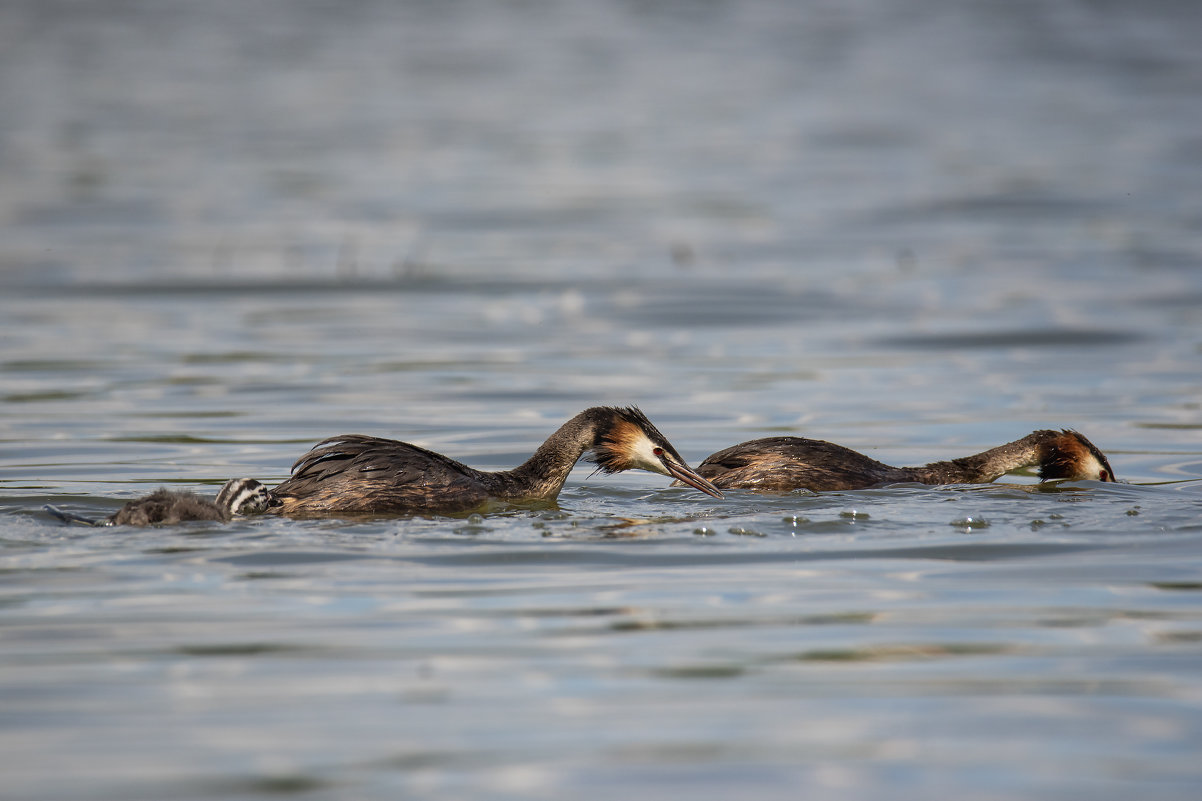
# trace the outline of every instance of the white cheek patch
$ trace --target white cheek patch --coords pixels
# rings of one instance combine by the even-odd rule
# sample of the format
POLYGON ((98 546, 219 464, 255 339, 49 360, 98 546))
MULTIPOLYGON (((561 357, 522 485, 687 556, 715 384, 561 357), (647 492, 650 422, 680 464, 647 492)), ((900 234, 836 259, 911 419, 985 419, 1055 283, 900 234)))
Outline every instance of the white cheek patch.
POLYGON ((653 452, 657 447, 653 442, 644 436, 640 436, 634 443, 629 457, 633 467, 665 475, 670 475, 664 466, 660 458, 653 452))
POLYGON ((1102 465, 1092 453, 1087 453, 1082 460, 1079 473, 1082 477, 1094 480, 1100 480, 1102 474, 1105 469, 1102 465))

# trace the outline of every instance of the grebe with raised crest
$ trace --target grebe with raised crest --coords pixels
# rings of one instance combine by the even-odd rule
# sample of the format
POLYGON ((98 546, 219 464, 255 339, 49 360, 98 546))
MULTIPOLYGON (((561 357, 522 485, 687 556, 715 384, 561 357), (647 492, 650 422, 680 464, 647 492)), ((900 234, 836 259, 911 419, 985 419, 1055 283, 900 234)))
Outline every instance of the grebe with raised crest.
POLYGON ((637 407, 592 407, 576 415, 550 436, 525 463, 511 470, 496 472, 479 471, 445 456, 404 442, 363 435, 341 435, 322 441, 293 465, 291 477, 270 491, 272 513, 290 516, 361 514, 462 513, 478 508, 490 501, 521 503, 555 500, 575 463, 588 451, 600 472, 611 474, 634 468, 662 474, 719 499, 722 493, 688 466, 673 446, 637 407))

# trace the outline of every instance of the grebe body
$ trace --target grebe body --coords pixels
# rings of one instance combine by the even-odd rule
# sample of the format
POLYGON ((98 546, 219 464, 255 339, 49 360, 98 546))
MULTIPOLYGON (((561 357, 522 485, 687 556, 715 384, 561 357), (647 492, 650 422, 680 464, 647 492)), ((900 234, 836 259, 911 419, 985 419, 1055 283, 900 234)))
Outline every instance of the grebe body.
POLYGON ((242 478, 228 481, 213 501, 191 492, 172 491, 162 488, 147 496, 130 502, 108 518, 94 520, 62 511, 52 506, 45 506, 46 510, 59 519, 68 522, 96 526, 130 525, 135 526, 172 525, 187 521, 208 521, 227 522, 236 516, 261 513, 267 509, 270 499, 266 487, 255 479, 242 478))
POLYGON ((722 497, 720 491, 690 468, 656 427, 635 407, 593 407, 582 412, 564 424, 523 464, 509 471, 491 472, 477 470, 443 455, 403 442, 364 435, 342 435, 322 441, 293 465, 291 477, 271 490, 271 512, 288 516, 307 516, 337 514, 383 514, 460 513, 476 509, 491 501, 522 503, 555 500, 575 463, 588 451, 602 473, 639 469, 662 474, 715 497, 722 497))
POLYGON ((913 467, 895 467, 880 462, 848 448, 825 441, 794 437, 774 437, 745 442, 712 454, 698 466, 697 473, 722 489, 738 488, 768 491, 788 491, 798 489, 817 491, 853 490, 906 482, 929 484, 969 484, 988 483, 1013 470, 1038 464, 1041 481, 1060 479, 1114 481, 1114 475, 1105 455, 1076 430, 1038 430, 1020 439, 975 455, 913 467))

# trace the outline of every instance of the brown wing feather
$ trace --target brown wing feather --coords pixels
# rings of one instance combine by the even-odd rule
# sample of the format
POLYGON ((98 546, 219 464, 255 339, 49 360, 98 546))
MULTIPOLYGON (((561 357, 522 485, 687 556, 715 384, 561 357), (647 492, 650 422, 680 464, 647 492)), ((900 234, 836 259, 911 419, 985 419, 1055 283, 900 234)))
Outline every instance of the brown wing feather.
POLYGON ((720 488, 742 488, 784 491, 803 488, 815 491, 828 491, 866 488, 894 480, 904 480, 896 469, 847 448, 829 442, 796 437, 772 437, 741 443, 711 455, 699 465, 697 472, 720 488))
POLYGON ((279 512, 291 515, 301 514, 451 512, 474 508, 488 499, 488 492, 479 472, 445 456, 404 442, 361 435, 342 435, 322 441, 293 465, 293 476, 271 491, 280 504, 279 512))

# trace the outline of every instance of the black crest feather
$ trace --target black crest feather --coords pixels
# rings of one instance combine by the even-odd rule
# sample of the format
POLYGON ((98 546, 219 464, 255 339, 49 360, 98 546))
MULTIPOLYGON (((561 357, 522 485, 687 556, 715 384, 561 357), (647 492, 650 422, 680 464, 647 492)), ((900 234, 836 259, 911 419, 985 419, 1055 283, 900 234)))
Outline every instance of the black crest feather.
POLYGON ((634 406, 620 407, 602 407, 601 411, 608 415, 608 420, 601 420, 590 458, 597 466, 596 472, 611 474, 630 469, 630 452, 634 445, 634 438, 644 436, 679 462, 684 462, 674 448, 640 409, 634 406))

